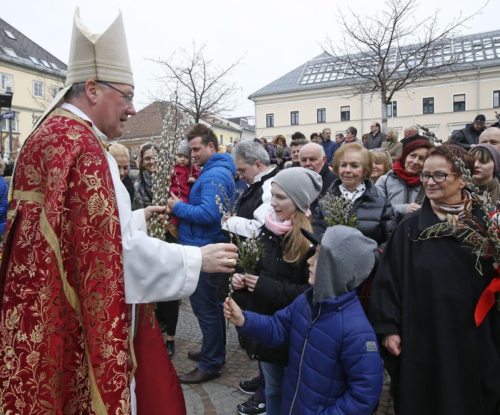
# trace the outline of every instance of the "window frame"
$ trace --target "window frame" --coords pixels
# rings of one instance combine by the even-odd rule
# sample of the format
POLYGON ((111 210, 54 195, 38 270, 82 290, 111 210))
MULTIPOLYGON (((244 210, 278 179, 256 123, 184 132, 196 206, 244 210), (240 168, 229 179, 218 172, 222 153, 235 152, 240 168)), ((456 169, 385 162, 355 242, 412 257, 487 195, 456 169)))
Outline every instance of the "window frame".
POLYGON ((290 125, 298 125, 300 124, 299 111, 295 110, 296 111, 290 111, 290 125))
POLYGON ((350 109, 350 105, 346 105, 344 106, 340 106, 340 121, 349 121, 351 120, 350 113, 351 113, 350 109))
POLYGON ((32 93, 35 98, 45 98, 45 85, 43 81, 33 80, 32 87, 32 93), (41 95, 39 95, 35 92, 42 92, 41 93, 41 95), (38 90, 40 88, 42 89, 39 91, 38 90))
POLYGON ((458 94, 453 94, 453 98, 452 102, 453 106, 453 112, 461 112, 466 111, 466 95, 465 93, 462 93, 458 94), (463 101, 456 101, 456 98, 460 97, 463 96, 463 101), (463 108, 458 108, 458 104, 460 104, 463 103, 463 108), (456 105, 457 103, 457 107, 456 105))
POLYGON ((500 90, 494 90, 492 96, 492 104, 493 108, 499 108, 500 106, 500 90))
POLYGON ((317 123, 326 123, 326 108, 318 108, 317 111, 317 123))
POLYGON ((391 118, 395 118, 398 116, 397 105, 397 100, 393 100, 388 104, 386 104, 386 116, 391 118))
POLYGON ((274 126, 274 113, 267 113, 266 116, 266 128, 273 128, 274 126))
POLYGON ((422 100, 422 114, 434 114, 435 112, 435 97, 423 97, 422 100), (430 101, 426 103, 425 99, 426 100, 432 100, 432 111, 429 110, 431 103, 430 101), (427 111, 426 109, 427 107, 427 111))

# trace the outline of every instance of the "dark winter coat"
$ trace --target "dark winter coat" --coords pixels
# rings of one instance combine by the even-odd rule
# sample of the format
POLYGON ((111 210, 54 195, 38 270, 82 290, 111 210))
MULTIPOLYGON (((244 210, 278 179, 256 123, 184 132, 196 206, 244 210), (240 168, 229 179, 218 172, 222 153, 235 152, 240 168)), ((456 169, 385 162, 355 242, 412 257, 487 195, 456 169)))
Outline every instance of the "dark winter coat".
POLYGON ((394 367, 396 376, 393 380, 399 388, 400 413, 406 415, 496 415, 500 409, 500 314, 494 307, 481 326, 476 329, 474 319, 474 311, 480 295, 491 279, 491 268, 485 267, 485 275, 481 276, 476 269, 476 259, 470 248, 451 236, 446 236, 424 240, 420 238, 422 231, 439 222, 427 199, 420 210, 409 215, 398 226, 387 244, 373 284, 371 302, 370 319, 378 335, 400 334, 402 343, 402 352, 399 358, 392 356, 385 364, 394 367))
POLYGON ((237 216, 239 216, 248 219, 253 219, 255 210, 263 203, 262 196, 263 198, 263 186, 265 182, 269 179, 273 177, 277 174, 279 170, 277 168, 273 168, 271 171, 261 177, 260 180, 256 181, 249 186, 243 193, 240 198, 238 202, 237 211, 237 216))
POLYGON ((230 198, 234 197, 235 191, 234 175, 236 170, 232 157, 227 153, 214 154, 205 164, 198 178, 191 189, 188 203, 180 201, 174 206, 173 213, 180 219, 179 230, 179 244, 195 246, 203 246, 212 243, 223 242, 227 239, 221 228, 221 213, 216 202, 216 195, 220 196, 223 201, 226 195, 230 198))
MULTIPOLYGON (((278 310, 290 304, 294 299, 308 288, 308 272, 307 259, 310 255, 298 263, 291 263, 283 261, 283 248, 284 238, 274 234, 265 227, 263 227, 259 237, 263 243, 263 254, 255 273, 259 278, 252 294, 246 289, 234 291, 234 299, 243 308, 263 314, 271 315, 278 310)), ((247 352, 252 358, 272 363, 286 365, 287 359, 286 347, 271 349, 258 343, 254 342, 247 347, 247 352)))
POLYGON ((455 144, 460 146, 467 150, 471 149, 471 144, 479 144, 479 137, 484 130, 476 130, 473 123, 471 123, 466 125, 463 129, 454 131, 452 134, 450 141, 451 144, 455 144))
POLYGON ((299 415, 318 414, 345 414, 368 415, 372 413, 379 399, 382 388, 382 364, 375 335, 365 316, 354 290, 338 297, 324 300, 313 306, 311 289, 297 298, 292 304, 271 317, 244 311, 245 325, 237 330, 242 334, 273 346, 286 345, 288 349, 289 362, 285 372, 284 382, 282 387, 283 403, 281 414, 295 414, 299 415))
POLYGON ((134 186, 134 182, 130 176, 131 175, 127 175, 122 181, 123 184, 126 188, 130 196, 131 204, 132 202, 133 204, 135 191, 134 186))
POLYGON ((378 133, 374 135, 370 132, 368 135, 367 141, 365 145, 366 149, 373 149, 382 147, 382 143, 386 140, 386 134, 380 131, 378 131, 378 133))
MULTIPOLYGON (((366 190, 363 195, 356 200, 353 205, 352 210, 356 215, 358 224, 357 229, 366 236, 374 240, 380 245, 386 242, 395 226, 394 216, 392 208, 383 194, 377 190, 375 186, 369 181, 365 179, 366 190)), ((313 225, 315 234, 321 236, 325 232, 327 225, 320 207, 313 213, 313 225)), ((340 187, 341 181, 337 178, 328 191, 336 196, 341 196, 340 187)))

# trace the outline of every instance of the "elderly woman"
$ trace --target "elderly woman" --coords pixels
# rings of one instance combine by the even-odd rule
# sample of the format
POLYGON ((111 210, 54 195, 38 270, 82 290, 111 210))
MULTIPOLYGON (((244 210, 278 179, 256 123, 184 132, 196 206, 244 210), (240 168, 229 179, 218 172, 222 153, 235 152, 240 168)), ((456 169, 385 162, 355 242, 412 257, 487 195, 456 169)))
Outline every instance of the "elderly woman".
POLYGON ((386 136, 386 140, 383 141, 381 148, 385 150, 389 153, 391 157, 393 162, 397 160, 401 157, 402 149, 402 144, 398 140, 398 131, 394 129, 390 129, 386 136))
MULTIPOLYGON (((371 183, 370 178, 372 167, 372 153, 357 142, 342 145, 335 153, 333 163, 333 169, 339 178, 334 181, 328 192, 346 199, 352 202, 352 210, 357 219, 357 228, 366 236, 376 241, 379 246, 386 242, 394 226, 392 210, 385 196, 371 183)), ((315 234, 323 234, 327 224, 320 220, 314 223, 315 234)), ((322 211, 319 216, 321 219, 322 211)))
POLYGON ((380 148, 370 150, 372 154, 372 171, 370 177, 370 179, 374 185, 378 179, 392 169, 392 161, 390 156, 387 151, 380 148))
POLYGON ((428 140, 423 139, 413 141, 405 146, 400 159, 393 164, 392 170, 378 179, 375 185, 383 195, 384 194, 393 207, 397 221, 401 220, 405 215, 414 211, 420 208, 424 195, 420 175, 427 154, 432 145, 428 140))
POLYGON ((475 158, 474 171, 473 170, 472 180, 478 187, 481 193, 480 196, 486 202, 485 192, 488 194, 492 201, 498 203, 500 200, 500 183, 497 177, 500 172, 500 152, 497 148, 490 144, 478 144, 470 150, 470 154, 475 158))
POLYGON ((479 274, 476 256, 464 241, 447 231, 430 235, 429 227, 454 223, 464 214, 470 213, 480 220, 482 214, 470 201, 470 195, 465 191, 466 183, 455 163, 455 157, 460 157, 469 169, 473 169, 473 160, 462 148, 450 145, 444 145, 431 150, 425 161, 421 176, 426 195, 422 208, 413 213, 397 227, 385 248, 384 254, 373 284, 370 319, 388 354, 385 362, 393 381, 396 412, 406 415, 496 415, 500 409, 500 317, 497 307, 493 308, 480 326, 475 327, 474 312, 479 297, 494 275, 491 264, 483 263, 483 275, 479 274))

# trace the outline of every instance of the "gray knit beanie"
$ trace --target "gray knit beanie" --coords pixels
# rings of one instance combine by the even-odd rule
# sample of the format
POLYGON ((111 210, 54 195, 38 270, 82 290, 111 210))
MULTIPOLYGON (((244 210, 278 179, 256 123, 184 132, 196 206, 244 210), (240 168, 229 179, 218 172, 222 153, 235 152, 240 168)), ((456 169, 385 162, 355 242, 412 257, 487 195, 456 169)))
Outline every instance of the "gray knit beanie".
POLYGON ((479 147, 481 147, 487 149, 489 153, 490 153, 494 163, 495 169, 495 173, 497 176, 500 172, 500 151, 494 146, 488 143, 484 143, 474 146, 474 148, 479 147))
POLYGON ((317 303, 328 298, 335 298, 356 288, 369 276, 375 264, 375 254, 378 244, 373 240, 364 236, 358 229, 342 225, 337 225, 332 227, 328 227, 322 239, 317 264, 315 281, 313 291, 313 302, 317 303))
POLYGON ((292 167, 280 171, 274 178, 272 182, 276 183, 282 188, 297 207, 300 210, 305 213, 309 208, 311 204, 320 194, 322 187, 322 179, 319 174, 311 170, 300 167, 292 167))
POLYGON ((190 150, 188 140, 184 139, 179 143, 179 145, 177 149, 176 155, 184 155, 188 158, 190 158, 190 150))

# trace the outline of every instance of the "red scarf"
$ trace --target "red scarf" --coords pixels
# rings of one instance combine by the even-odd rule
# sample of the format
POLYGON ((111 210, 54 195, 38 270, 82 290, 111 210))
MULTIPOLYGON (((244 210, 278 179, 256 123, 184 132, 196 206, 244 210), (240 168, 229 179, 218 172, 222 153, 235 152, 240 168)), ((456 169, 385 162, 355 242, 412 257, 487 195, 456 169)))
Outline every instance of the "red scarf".
POLYGON ((397 160, 393 165, 392 171, 410 187, 420 186, 421 182, 419 176, 420 175, 411 175, 406 172, 401 164, 400 160, 397 160))

